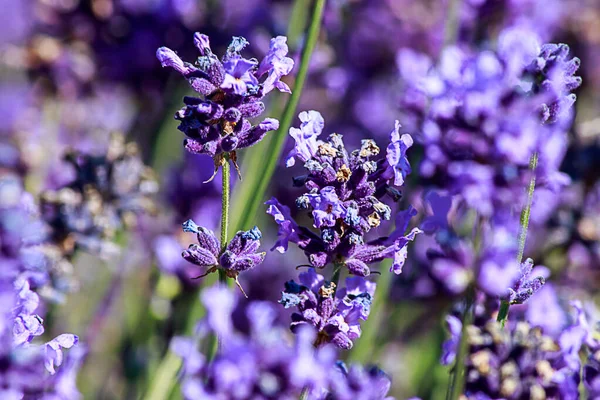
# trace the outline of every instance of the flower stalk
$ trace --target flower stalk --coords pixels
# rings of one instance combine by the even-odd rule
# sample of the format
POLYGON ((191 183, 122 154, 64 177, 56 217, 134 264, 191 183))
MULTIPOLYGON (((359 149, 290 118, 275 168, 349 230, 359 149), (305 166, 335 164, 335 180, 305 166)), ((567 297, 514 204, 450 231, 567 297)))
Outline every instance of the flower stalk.
MULTIPOLYGON (((529 167, 532 174, 528 187, 527 201, 521 213, 520 220, 519 246, 518 250, 517 259, 518 266, 522 263, 525 247, 529 223, 533 198, 536 181, 536 170, 539 156, 537 152, 534 152, 531 157, 529 167)), ((508 318, 510 302, 506 300, 501 301, 500 309, 497 316, 497 321, 504 327, 508 318)))

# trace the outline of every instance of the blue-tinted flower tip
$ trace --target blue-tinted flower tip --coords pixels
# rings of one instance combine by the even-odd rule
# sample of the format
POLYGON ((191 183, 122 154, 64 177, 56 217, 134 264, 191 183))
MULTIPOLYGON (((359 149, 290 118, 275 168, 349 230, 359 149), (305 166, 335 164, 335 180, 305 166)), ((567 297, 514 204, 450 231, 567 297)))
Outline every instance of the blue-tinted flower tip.
POLYGON ((233 36, 232 40, 227 49, 227 53, 229 54, 238 53, 242 51, 245 47, 249 45, 249 43, 245 38, 240 36, 241 37, 233 36))
POLYGON ((193 233, 199 233, 199 226, 191 219, 189 219, 182 224, 183 230, 184 232, 193 233))
POLYGON ((254 226, 251 230, 243 232, 241 235, 243 239, 250 240, 259 240, 262 238, 262 234, 260 230, 257 226, 254 226))
POLYGON ((279 303, 283 305, 285 309, 299 305, 301 302, 301 297, 296 294, 284 292, 282 292, 282 297, 279 301, 279 303))

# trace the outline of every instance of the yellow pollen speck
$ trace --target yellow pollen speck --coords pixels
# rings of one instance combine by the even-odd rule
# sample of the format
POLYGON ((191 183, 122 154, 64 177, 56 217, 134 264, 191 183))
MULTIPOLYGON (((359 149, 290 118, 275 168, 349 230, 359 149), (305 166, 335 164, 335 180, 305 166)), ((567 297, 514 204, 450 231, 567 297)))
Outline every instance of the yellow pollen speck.
POLYGON ((379 154, 380 150, 379 148, 373 140, 368 139, 363 141, 359 154, 360 157, 367 157, 379 154))
POLYGON ((324 298, 328 298, 334 295, 336 285, 334 282, 330 282, 329 285, 323 285, 319 290, 319 295, 324 298))
POLYGON ((331 144, 327 143, 321 143, 323 144, 319 145, 318 150, 319 154, 322 155, 334 157, 337 155, 337 151, 331 144))
POLYGON ((349 180, 351 173, 350 169, 344 164, 345 165, 342 165, 338 171, 337 170, 336 177, 337 181, 341 182, 345 182, 349 180))
POLYGON ((370 226, 372 227, 376 227, 380 225, 381 220, 379 215, 377 212, 373 212, 373 213, 369 215, 367 219, 370 226))
POLYGON ((479 351, 471 356, 471 360, 473 364, 480 374, 485 375, 489 374, 491 369, 490 364, 490 355, 488 351, 479 351))

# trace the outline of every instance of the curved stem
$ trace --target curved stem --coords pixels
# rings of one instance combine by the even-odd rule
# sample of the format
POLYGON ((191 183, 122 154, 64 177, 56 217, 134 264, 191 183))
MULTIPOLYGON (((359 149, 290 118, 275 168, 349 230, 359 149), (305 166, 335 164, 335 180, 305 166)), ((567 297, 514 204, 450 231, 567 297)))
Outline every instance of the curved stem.
MULTIPOLYGON (((519 247, 518 249, 517 260, 518 266, 522 263, 525 247, 533 199, 536 181, 536 170, 538 162, 538 153, 534 152, 531 157, 529 166, 532 174, 529 184, 527 201, 521 213, 520 220, 519 247)), ((510 305, 507 301, 502 300, 499 313, 498 312, 497 320, 503 328, 507 320, 510 305)))

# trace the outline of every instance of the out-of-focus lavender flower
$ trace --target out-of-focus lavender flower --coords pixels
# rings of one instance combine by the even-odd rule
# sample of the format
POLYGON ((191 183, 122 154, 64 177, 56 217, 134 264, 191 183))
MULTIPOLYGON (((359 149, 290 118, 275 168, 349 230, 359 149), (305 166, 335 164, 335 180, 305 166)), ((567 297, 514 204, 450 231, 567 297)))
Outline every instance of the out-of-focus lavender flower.
POLYGON ((238 275, 242 272, 249 270, 262 263, 266 253, 257 251, 260 245, 260 240, 262 235, 259 229, 255 227, 248 231, 239 231, 227 245, 223 250, 220 241, 211 230, 197 225, 191 220, 187 220, 183 225, 184 232, 196 233, 198 244, 190 244, 188 249, 183 251, 182 256, 185 260, 201 267, 207 267, 207 270, 201 277, 216 271, 220 269, 224 270, 227 276, 234 279, 241 291, 245 294, 238 280, 238 275))
POLYGON ((313 347, 315 337, 310 328, 303 329, 295 337, 294 344, 290 346, 284 329, 273 324, 277 314, 272 305, 261 302, 252 302, 246 309, 245 315, 249 328, 246 333, 233 328, 232 313, 236 302, 230 290, 214 287, 204 291, 202 297, 208 313, 207 318, 199 324, 199 338, 176 338, 172 345, 173 350, 184 359, 182 391, 185 399, 221 399, 274 398, 280 399, 297 398, 306 386, 317 394, 327 387, 331 371, 334 367, 335 353, 328 347, 317 349, 313 347), (222 347, 215 357, 210 363, 206 362, 205 356, 197 351, 197 341, 212 331, 222 337, 222 347))
POLYGON ((269 51, 260 64, 254 59, 246 59, 241 56, 241 52, 249 43, 242 37, 234 37, 225 54, 221 60, 212 52, 208 36, 196 32, 194 42, 201 55, 194 65, 185 62, 173 51, 165 47, 158 48, 156 55, 162 66, 171 67, 184 76, 190 84, 202 97, 184 97, 185 107, 176 113, 175 118, 181 121, 178 129, 186 134, 185 148, 192 153, 207 154, 215 158, 216 168, 223 162, 222 153, 230 153, 235 163, 235 150, 251 146, 260 141, 267 132, 278 129, 279 123, 276 119, 268 118, 253 127, 249 119, 257 117, 264 111, 263 97, 275 88, 285 92, 290 92, 289 87, 279 79, 288 74, 293 66, 293 59, 286 57, 288 50, 285 37, 281 36, 272 39, 269 51), (266 75, 266 79, 260 80, 266 75))
MULTIPOLYGON (((0 357, 3 361, 0 373, 0 394, 5 397, 18 399, 25 398, 37 399, 46 398, 60 390, 55 368, 60 367, 63 361, 63 349, 72 348, 78 341, 78 337, 71 334, 63 334, 45 344, 37 344, 34 339, 44 333, 43 320, 37 313, 40 305, 40 297, 31 288, 31 284, 40 285, 47 283, 49 267, 43 254, 37 254, 39 244, 43 239, 43 224, 36 220, 37 210, 32 198, 24 192, 18 177, 2 171, 0 178, 0 236, 2 244, 0 248, 0 262, 2 266, 0 274, 0 357)), ((78 399, 79 395, 75 389, 63 398, 67 400, 78 399)))
MULTIPOLYGON (((466 330, 468 349, 464 362, 466 366, 464 396, 468 399, 494 399, 498 398, 517 399, 534 397, 539 398, 547 398, 578 399, 579 366, 570 364, 570 350, 548 336, 543 335, 540 329, 530 327, 527 323, 521 322, 515 324, 511 323, 504 329, 495 321, 491 321, 482 326, 470 325, 466 330)), ((447 346, 456 350, 456 344, 460 334, 460 329, 452 329, 452 337, 448 343, 454 343, 454 346, 447 346)), ((455 356, 448 351, 442 361, 451 362, 455 356)))
POLYGON ((346 282, 346 287, 336 291, 336 283, 325 281, 323 276, 316 273, 313 268, 300 274, 298 284, 293 280, 286 282, 280 303, 287 308, 296 306, 299 312, 292 314, 291 330, 296 332, 307 324, 316 327, 318 334, 315 345, 319 346, 329 342, 343 349, 348 349, 352 348, 354 340, 361 336, 360 320, 367 320, 376 284, 361 277, 347 277, 346 282))
POLYGON ((126 227, 135 227, 137 218, 142 214, 154 212, 154 197, 158 190, 158 186, 151 169, 143 164, 136 145, 132 143, 126 144, 123 137, 119 135, 113 135, 105 155, 95 156, 74 151, 66 154, 65 159, 75 168, 75 179, 67 185, 58 189, 45 191, 41 197, 41 207, 43 219, 51 226, 51 241, 57 244, 68 258, 77 247, 107 257, 114 249, 113 238, 116 232, 126 227))
POLYGON ((332 379, 332 384, 331 391, 322 400, 350 400, 354 399, 393 400, 393 397, 387 396, 391 386, 391 380, 384 372, 375 366, 365 368, 359 365, 351 365, 349 369, 343 362, 336 363, 336 371, 332 379))
MULTIPOLYGON (((518 247, 518 224, 511 219, 499 219, 495 221, 478 221, 478 232, 474 238, 460 237, 449 223, 447 215, 452 203, 452 196, 430 191, 424 198, 434 214, 424 219, 421 227, 435 237, 438 247, 430 248, 427 252, 427 258, 431 261, 429 266, 432 276, 440 282, 452 294, 462 294, 473 282, 479 289, 492 296, 503 296, 513 287, 521 276, 525 276, 524 281, 528 281, 528 276, 520 275, 519 267, 515 259, 518 247)), ((523 286, 524 294, 528 290, 523 286)), ((521 286, 515 286, 516 290, 521 286)))
POLYGON ((288 335, 288 330, 275 324, 277 313, 273 305, 265 302, 252 301, 245 308, 242 314, 238 313, 236 298, 231 291, 221 287, 213 287, 205 290, 201 297, 207 311, 207 317, 199 322, 196 336, 192 338, 176 337, 171 346, 173 351, 183 358, 182 383, 182 393, 185 399, 282 399, 299 398, 304 389, 308 389, 308 399, 335 400, 366 399, 383 400, 387 394, 390 386, 390 380, 384 373, 374 367, 366 369, 354 364, 349 370, 335 360, 335 347, 328 345, 314 347, 317 336, 310 326, 301 327, 291 341, 288 335), (204 355, 198 351, 198 342, 211 334, 218 334, 222 339, 222 345, 213 360, 209 363, 204 355), (232 316, 235 311, 236 319, 232 316))
POLYGON ((450 47, 444 50, 437 66, 425 56, 407 49, 399 53, 398 62, 403 75, 407 78, 404 105, 413 120, 417 121, 413 128, 422 133, 416 138, 425 148, 425 158, 421 165, 421 174, 454 194, 461 194, 461 199, 484 216, 489 217, 501 210, 519 209, 524 200, 523 190, 530 178, 529 165, 530 156, 535 152, 539 153, 538 181, 550 187, 555 187, 564 181, 564 175, 557 172, 566 146, 564 131, 565 123, 570 121, 569 111, 576 97, 571 93, 582 81, 574 75, 579 64, 578 59, 567 59, 567 45, 539 45, 521 40, 521 37, 508 30, 500 36, 498 52, 489 51, 473 52, 460 47, 450 47))
POLYGON ((393 185, 402 185, 411 168, 405 155, 412 142, 409 135, 399 133, 400 126, 398 122, 390 134, 390 142, 384 159, 375 160, 380 151, 374 140, 366 139, 362 141, 361 148, 350 152, 346 148, 340 134, 331 134, 326 142, 318 139, 324 127, 324 120, 319 112, 311 111, 300 113, 301 127, 290 129, 290 135, 297 141, 286 161, 287 167, 295 165, 296 160, 303 162, 308 174, 294 178, 294 186, 303 186, 309 191, 296 199, 297 209, 309 211, 313 221, 313 227, 320 230, 319 234, 299 225, 292 219, 289 208, 272 199, 266 203, 269 207, 267 213, 273 216, 279 227, 279 239, 274 248, 281 252, 286 250, 289 242, 297 244, 306 254, 312 266, 321 268, 331 262, 345 265, 353 275, 367 276, 370 272, 368 265, 389 258, 394 260, 392 270, 399 275, 406 258, 407 246, 421 230, 416 228, 405 234, 411 218, 417 213, 412 207, 398 214, 396 220, 396 230, 389 236, 366 242, 364 236, 383 221, 391 219, 391 208, 384 200, 397 201, 401 195, 393 185))

